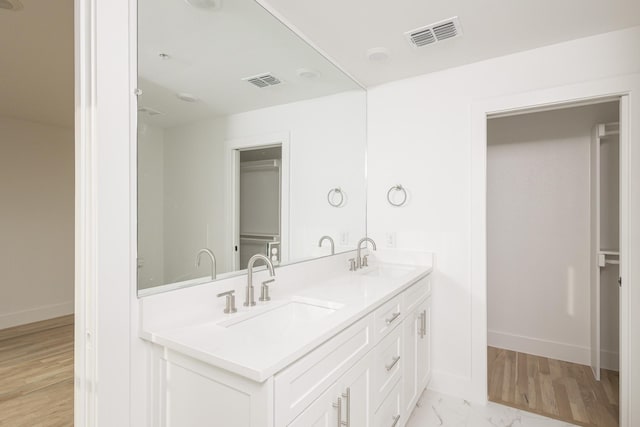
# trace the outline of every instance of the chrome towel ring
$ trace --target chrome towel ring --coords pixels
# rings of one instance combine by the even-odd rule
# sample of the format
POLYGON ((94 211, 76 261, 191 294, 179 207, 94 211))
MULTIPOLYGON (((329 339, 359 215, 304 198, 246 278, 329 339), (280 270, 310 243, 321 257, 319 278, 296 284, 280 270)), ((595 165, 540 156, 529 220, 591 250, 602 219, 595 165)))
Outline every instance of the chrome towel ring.
POLYGON ((338 187, 337 187, 330 190, 329 191, 327 195, 327 200, 329 204, 333 207, 341 207, 344 202, 344 193, 342 189, 338 187), (337 202, 335 201, 337 196, 339 196, 339 198, 337 202))
POLYGON ((404 205, 406 203, 407 199, 407 194, 406 190, 402 185, 398 184, 390 188, 387 193, 387 199, 389 203, 390 204, 395 207, 400 207, 404 205), (397 203, 393 201, 391 196, 394 191, 400 192, 402 193, 402 197, 401 201, 397 203))

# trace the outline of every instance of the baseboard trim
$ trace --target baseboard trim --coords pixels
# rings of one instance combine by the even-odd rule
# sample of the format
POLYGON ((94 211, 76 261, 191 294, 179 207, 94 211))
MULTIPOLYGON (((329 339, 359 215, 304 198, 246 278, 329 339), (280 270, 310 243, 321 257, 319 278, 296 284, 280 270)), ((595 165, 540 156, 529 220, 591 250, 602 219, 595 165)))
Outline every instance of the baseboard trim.
POLYGON ((501 332, 493 330, 488 330, 488 346, 535 355, 585 365, 590 365, 590 349, 585 347, 556 342, 501 332))
POLYGON ((601 350, 601 368, 615 371, 619 371, 619 353, 611 351, 605 350, 601 350))
POLYGON ((12 327, 40 321, 67 315, 74 313, 74 301, 73 301, 43 306, 12 313, 0 314, 0 329, 4 329, 12 327))

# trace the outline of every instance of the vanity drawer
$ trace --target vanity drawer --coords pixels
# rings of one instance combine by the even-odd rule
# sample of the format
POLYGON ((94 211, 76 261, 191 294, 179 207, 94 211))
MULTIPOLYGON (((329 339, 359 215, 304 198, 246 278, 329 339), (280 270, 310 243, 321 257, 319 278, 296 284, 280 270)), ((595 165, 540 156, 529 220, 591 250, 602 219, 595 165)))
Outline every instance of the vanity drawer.
POLYGON ((428 275, 420 280, 403 292, 403 305, 402 307, 404 312, 407 313, 411 312, 421 301, 425 296, 431 294, 431 275, 428 275))
POLYGON ((398 295, 378 308, 374 313, 375 320, 374 331, 374 342, 378 342, 383 337, 401 323, 402 313, 401 307, 402 305, 402 295, 398 295))
POLYGON ((343 374, 369 351, 373 348, 372 334, 373 324, 373 314, 370 314, 320 346, 305 356, 275 375, 275 426, 284 426, 299 414, 343 374))
POLYGON ((381 404, 384 397, 388 395, 390 391, 397 382, 401 376, 403 363, 402 356, 402 327, 398 326, 391 332, 376 346, 372 372, 373 378, 373 407, 376 408, 381 404))
POLYGON ((401 420, 401 391, 400 382, 397 382, 391 391, 385 398, 383 402, 375 413, 373 423, 374 427, 399 427, 405 424, 406 420, 401 420))

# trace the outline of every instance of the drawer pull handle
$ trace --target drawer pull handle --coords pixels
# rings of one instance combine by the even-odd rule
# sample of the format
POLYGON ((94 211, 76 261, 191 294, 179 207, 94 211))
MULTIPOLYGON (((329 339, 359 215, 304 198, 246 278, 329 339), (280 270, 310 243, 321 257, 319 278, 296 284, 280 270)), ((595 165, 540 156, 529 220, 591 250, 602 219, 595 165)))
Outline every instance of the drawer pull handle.
POLYGON ((396 415, 398 416, 393 417, 393 421, 394 420, 392 425, 391 426, 391 427, 395 427, 398 423, 400 419, 400 415, 396 415))
POLYGON ((399 312, 395 312, 390 318, 386 319, 386 324, 388 325, 390 324, 400 316, 402 314, 399 312))
POLYGON ((423 338, 425 334, 425 313, 424 311, 420 313, 419 318, 419 323, 418 334, 420 338, 423 338))
POLYGON ((337 427, 341 427, 343 423, 342 420, 342 398, 339 397, 337 400, 337 403, 333 403, 333 407, 338 409, 337 410, 337 427))
POLYGON ((392 363, 388 365, 385 365, 386 370, 389 371, 399 362, 400 358, 400 356, 396 356, 395 358, 394 356, 392 363))
POLYGON ((342 393, 342 397, 346 399, 346 422, 342 422, 342 424, 346 427, 351 427, 350 418, 350 387, 346 387, 346 393, 342 393))
POLYGON ((423 339, 425 335, 426 337, 427 329, 427 325, 426 321, 427 319, 427 315, 426 310, 423 310, 422 315, 421 313, 422 321, 422 337, 423 339))

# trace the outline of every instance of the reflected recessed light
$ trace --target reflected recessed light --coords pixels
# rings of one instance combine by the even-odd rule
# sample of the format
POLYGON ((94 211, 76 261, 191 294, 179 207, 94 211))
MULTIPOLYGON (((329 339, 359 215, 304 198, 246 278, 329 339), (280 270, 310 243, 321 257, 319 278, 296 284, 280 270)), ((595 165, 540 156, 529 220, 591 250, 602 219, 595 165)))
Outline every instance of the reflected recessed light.
POLYGON ((0 9, 4 9, 12 11, 18 11, 23 9, 23 6, 20 0, 0 0, 0 9))
POLYGON ((320 74, 319 72, 314 70, 303 68, 296 70, 297 73, 299 77, 306 79, 312 79, 317 78, 320 74))
POLYGON ((221 6, 222 0, 184 0, 186 3, 195 8, 202 9, 219 9, 221 6))
POLYGON ((199 98, 191 94, 187 93, 179 93, 175 96, 177 96, 177 98, 183 101, 188 102, 194 103, 199 101, 199 98))
POLYGON ((390 52, 387 48, 381 47, 372 48, 367 50, 366 54, 368 59, 373 62, 383 62, 388 60, 390 56, 390 52))

